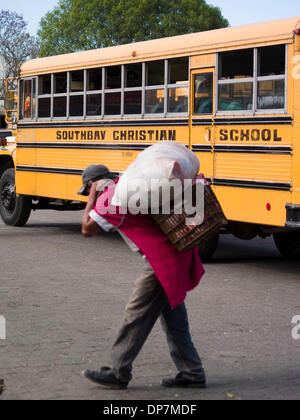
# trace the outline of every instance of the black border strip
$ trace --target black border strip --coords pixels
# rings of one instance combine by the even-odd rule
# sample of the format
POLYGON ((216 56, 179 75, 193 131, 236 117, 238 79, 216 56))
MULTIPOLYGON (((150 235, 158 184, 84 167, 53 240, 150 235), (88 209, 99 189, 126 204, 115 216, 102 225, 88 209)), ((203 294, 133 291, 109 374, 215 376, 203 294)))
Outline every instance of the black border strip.
POLYGON ((244 188, 248 188, 265 189, 269 190, 290 191, 291 189, 291 184, 287 183, 277 183, 267 182, 244 180, 238 180, 222 179, 214 178, 213 180, 213 184, 217 186, 226 186, 244 188))
POLYGON ((288 146, 231 146, 219 145, 215 145, 214 147, 214 151, 220 153, 255 153, 260 154, 258 153, 269 154, 291 154, 293 150, 292 147, 288 146))
POLYGON ((293 118, 290 116, 276 116, 274 117, 266 117, 234 118, 215 118, 214 123, 214 125, 218 126, 221 125, 244 125, 267 124, 287 124, 291 125, 293 122, 293 118))
POLYGON ((103 144, 81 143, 22 143, 17 143, 17 148, 24 149, 66 149, 78 149, 111 150, 133 150, 137 151, 144 150, 153 144, 109 144, 107 143, 103 144))
POLYGON ((71 121, 63 122, 42 122, 22 123, 18 123, 18 129, 31 128, 71 128, 75 127, 81 128, 114 127, 141 127, 151 126, 149 127, 158 126, 189 126, 189 119, 164 119, 162 120, 130 120, 126 121, 122 120, 110 121, 103 120, 95 122, 83 121, 69 122, 71 121))
POLYGON ((198 144, 200 145, 192 145, 192 151, 195 152, 212 152, 212 150, 213 150, 211 145, 202 145, 198 144))
POLYGON ((213 124, 213 120, 212 118, 210 119, 193 119, 192 121, 192 125, 195 126, 204 126, 211 125, 213 124))
POLYGON ((27 172, 44 173, 62 174, 73 175, 82 175, 83 170, 72 169, 56 168, 38 167, 17 165, 16 168, 17 171, 27 172))

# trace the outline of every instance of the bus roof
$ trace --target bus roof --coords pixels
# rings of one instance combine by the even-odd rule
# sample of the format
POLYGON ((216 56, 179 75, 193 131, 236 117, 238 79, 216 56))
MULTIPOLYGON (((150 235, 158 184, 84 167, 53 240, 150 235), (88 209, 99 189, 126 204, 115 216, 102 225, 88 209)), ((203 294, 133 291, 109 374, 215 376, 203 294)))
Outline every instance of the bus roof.
POLYGON ((292 18, 221 29, 141 42, 105 48, 30 60, 24 63, 21 68, 21 77, 33 75, 96 67, 159 59, 210 53, 221 50, 240 48, 246 48, 255 45, 269 45, 283 43, 292 42, 293 38, 293 30, 299 27, 300 23, 300 16, 292 18))

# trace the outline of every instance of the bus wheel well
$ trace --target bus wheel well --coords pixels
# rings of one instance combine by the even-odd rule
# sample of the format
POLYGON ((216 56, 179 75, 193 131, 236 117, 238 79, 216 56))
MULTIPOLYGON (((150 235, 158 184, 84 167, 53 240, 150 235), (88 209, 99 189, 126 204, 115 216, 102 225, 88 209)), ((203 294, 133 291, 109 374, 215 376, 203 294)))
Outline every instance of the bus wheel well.
POLYGON ((9 156, 0 156, 0 178, 1 178, 3 174, 7 169, 14 168, 14 164, 13 159, 9 156))

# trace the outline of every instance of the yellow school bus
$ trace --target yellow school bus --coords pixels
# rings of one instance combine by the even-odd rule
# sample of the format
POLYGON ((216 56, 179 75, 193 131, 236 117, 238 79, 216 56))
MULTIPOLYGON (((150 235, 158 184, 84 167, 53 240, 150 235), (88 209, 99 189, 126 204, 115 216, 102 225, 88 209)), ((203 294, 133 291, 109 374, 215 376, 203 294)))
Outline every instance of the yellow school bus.
MULTIPOLYGON (((157 142, 171 140, 184 144, 196 153, 201 163, 201 170, 210 181, 229 222, 227 231, 242 239, 274 235, 276 245, 282 254, 288 257, 299 255, 300 237, 300 16, 288 19, 216 30, 89 51, 31 60, 23 64, 20 70, 18 123, 15 156, 9 161, 8 155, 0 156, 1 192, 0 211, 5 224, 21 225, 27 222, 31 208, 79 209, 83 207, 83 198, 77 195, 83 169, 93 163, 104 163, 114 172, 123 172, 142 150, 157 142), (16 184, 16 195, 12 192, 16 184)), ((202 254, 207 258, 213 254, 217 244, 217 236, 204 247, 202 254)))

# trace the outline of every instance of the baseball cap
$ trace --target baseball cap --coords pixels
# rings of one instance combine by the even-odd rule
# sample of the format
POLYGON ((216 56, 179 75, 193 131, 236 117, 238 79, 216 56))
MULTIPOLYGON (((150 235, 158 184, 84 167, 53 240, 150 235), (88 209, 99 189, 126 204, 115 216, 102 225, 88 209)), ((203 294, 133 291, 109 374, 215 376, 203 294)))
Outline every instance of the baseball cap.
POLYGON ((112 179, 116 178, 114 176, 105 165, 91 165, 84 170, 82 176, 83 184, 81 188, 78 192, 77 194, 86 196, 88 195, 87 188, 88 182, 91 181, 93 182, 104 178, 112 179))

